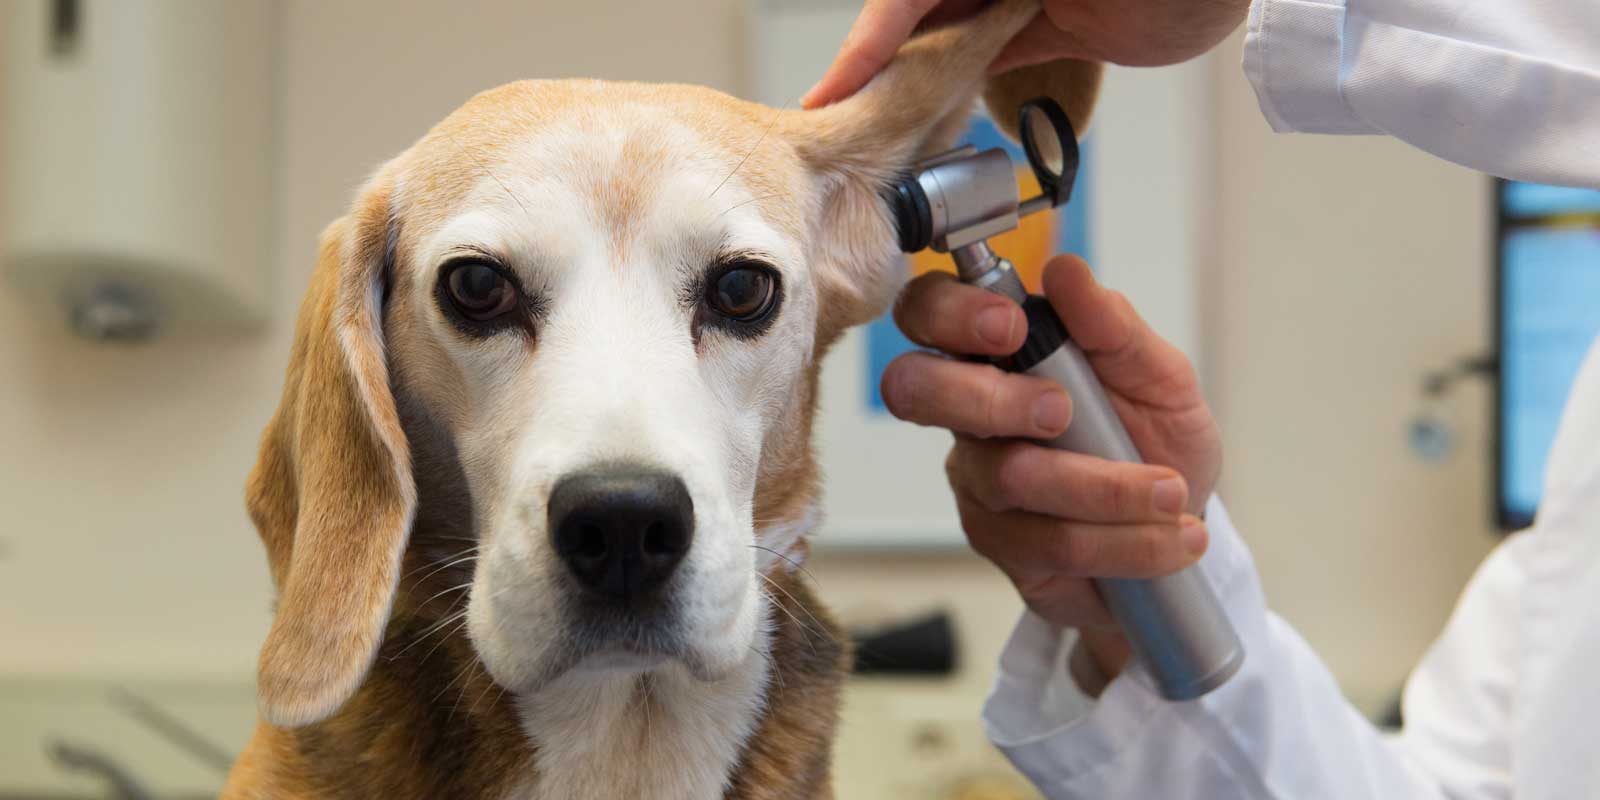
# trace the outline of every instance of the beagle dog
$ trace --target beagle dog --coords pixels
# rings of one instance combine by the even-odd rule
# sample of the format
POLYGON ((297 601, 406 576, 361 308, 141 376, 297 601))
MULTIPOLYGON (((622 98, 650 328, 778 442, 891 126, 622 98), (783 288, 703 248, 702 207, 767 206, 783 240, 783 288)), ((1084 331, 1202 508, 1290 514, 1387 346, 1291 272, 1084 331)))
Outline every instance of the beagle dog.
POLYGON ((258 670, 259 724, 223 790, 226 798, 830 798, 830 744, 849 655, 842 635, 796 572, 818 515, 818 482, 811 438, 820 357, 847 327, 880 316, 903 280, 903 261, 881 191, 890 177, 950 142, 984 88, 998 120, 1010 119, 1023 98, 1051 93, 1082 123, 1098 85, 1097 66, 1068 62, 984 78, 999 48, 1038 13, 1037 0, 1011 0, 958 25, 916 37, 864 91, 819 111, 773 110, 698 87, 570 80, 518 82, 477 95, 371 177, 348 214, 328 227, 299 317, 280 407, 266 429, 246 495, 279 595, 258 670))

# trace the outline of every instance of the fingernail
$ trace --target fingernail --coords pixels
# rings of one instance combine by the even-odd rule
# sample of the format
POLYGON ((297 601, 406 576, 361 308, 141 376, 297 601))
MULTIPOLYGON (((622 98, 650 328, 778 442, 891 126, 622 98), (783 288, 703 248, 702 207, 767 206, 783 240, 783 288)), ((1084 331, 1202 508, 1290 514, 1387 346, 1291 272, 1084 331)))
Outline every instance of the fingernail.
POLYGON ((1159 512, 1167 514, 1177 514, 1182 511, 1185 495, 1184 485, 1182 479, 1175 477, 1159 480, 1154 484, 1152 492, 1154 508, 1159 512))
POLYGON ((1064 392, 1050 391, 1036 400, 1033 405, 1032 414, 1032 422, 1040 432, 1053 435, 1059 433, 1065 429, 1070 419, 1071 409, 1070 401, 1064 392))
POLYGON ((813 104, 814 99, 821 85, 820 81, 811 87, 801 98, 799 102, 801 107, 805 109, 811 109, 813 104))
POLYGON ((1003 348, 1010 344, 1015 315, 1012 309, 1004 306, 992 306, 979 312, 976 318, 976 327, 978 335, 988 344, 997 348, 1003 348))
POLYGON ((1207 544, 1207 533, 1203 522, 1196 518, 1190 517, 1185 520, 1180 532, 1180 538, 1186 550, 1192 554, 1197 556, 1203 553, 1207 544))

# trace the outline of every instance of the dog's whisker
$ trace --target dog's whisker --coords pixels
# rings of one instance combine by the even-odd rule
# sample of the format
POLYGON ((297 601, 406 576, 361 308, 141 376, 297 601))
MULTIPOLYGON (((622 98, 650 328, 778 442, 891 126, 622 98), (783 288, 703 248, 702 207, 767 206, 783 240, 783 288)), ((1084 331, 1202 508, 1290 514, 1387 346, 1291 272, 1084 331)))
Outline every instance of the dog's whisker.
MULTIPOLYGON (((776 597, 763 590, 764 594, 773 607, 787 615, 804 634, 815 634, 815 632, 801 620, 791 611, 778 601, 776 597)), ((808 646, 812 651, 814 656, 816 654, 815 646, 810 635, 805 635, 804 638, 808 646)))
POLYGON ((712 197, 737 173, 765 139, 782 115, 791 101, 787 101, 775 111, 772 119, 752 147, 736 165, 734 169, 722 180, 708 197, 712 197))
POLYGON ((437 642, 421 657, 420 661, 426 661, 441 646, 452 637, 459 633, 470 621, 466 617, 465 613, 463 613, 459 622, 446 633, 439 636, 437 642))
POLYGON ((823 629, 828 627, 820 620, 806 607, 804 603, 790 593, 779 584, 763 574, 757 573, 764 580, 774 588, 781 592, 799 608, 818 628, 811 631, 821 636, 819 629, 823 629))
MULTIPOLYGON (((472 669, 481 665, 480 661, 475 658, 469 660, 466 665, 447 686, 432 698, 430 705, 434 704, 472 669)), ((506 618, 502 616, 496 623, 490 634, 491 636, 498 633, 506 618)), ((513 586, 506 586, 489 595, 490 600, 509 590, 513 586)), ((457 632, 467 623, 463 622, 459 625, 448 635, 440 640, 444 641, 457 632)))
POLYGON ((496 688, 497 684, 490 678, 488 684, 469 709, 468 716, 472 716, 476 712, 476 708, 489 693, 496 688))
POLYGON ((402 575, 402 579, 408 578, 425 569, 437 565, 441 562, 460 557, 464 555, 475 553, 479 548, 475 546, 467 549, 457 551, 438 559, 429 561, 417 567, 402 575))
POLYGON ((820 588, 820 584, 810 572, 799 562, 787 555, 771 548, 757 544, 751 544, 750 547, 770 553, 788 563, 800 573, 812 581, 812 583, 820 588))
POLYGON ((724 216, 731 211, 743 206, 760 201, 781 197, 784 195, 775 193, 756 197, 745 200, 728 207, 718 214, 718 217, 724 216))
POLYGON ((425 640, 433 633, 443 628, 450 623, 461 619, 468 614, 471 608, 465 608, 460 611, 449 615, 428 627, 401 650, 390 657, 390 661, 397 659, 406 652, 425 640))
POLYGON ((430 705, 435 703, 473 669, 478 663, 474 660, 469 660, 467 664, 460 670, 459 669, 452 681, 448 684, 430 700, 430 705))
POLYGON ((425 600, 420 605, 425 606, 432 601, 444 595, 460 591, 464 589, 469 589, 474 584, 470 581, 448 588, 436 593, 425 600))
POLYGON ((430 577, 439 572, 454 566, 464 563, 475 561, 479 556, 475 554, 471 555, 466 555, 442 565, 431 571, 417 580, 419 582, 425 581, 430 577))

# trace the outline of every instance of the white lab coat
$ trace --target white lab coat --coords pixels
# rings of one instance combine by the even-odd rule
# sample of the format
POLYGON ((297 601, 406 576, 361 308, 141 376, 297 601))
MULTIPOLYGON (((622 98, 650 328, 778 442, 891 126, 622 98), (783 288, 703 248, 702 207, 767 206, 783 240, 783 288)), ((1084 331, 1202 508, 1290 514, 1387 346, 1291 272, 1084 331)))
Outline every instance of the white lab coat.
MULTIPOLYGON (((1446 629, 1411 676, 1404 693, 1405 731, 1386 736, 1350 707, 1317 655, 1284 621, 1267 610, 1251 556, 1218 500, 1208 504, 1211 547, 1200 563, 1245 641, 1247 660, 1232 681, 1200 700, 1173 704, 1160 699, 1137 663, 1110 683, 1098 699, 1084 697, 1064 667, 1074 636, 1026 613, 1006 646, 984 717, 990 738, 1050 798, 1137 798, 1141 800, 1514 798, 1521 800, 1600 798, 1600 349, 1598 342, 1578 377, 1548 463, 1545 494, 1533 529, 1511 536, 1485 561, 1465 591, 1446 629)), ((1600 188, 1600 3, 1595 0, 1257 0, 1251 11, 1244 64, 1269 122, 1280 131, 1392 134, 1441 157, 1505 177, 1600 188)))

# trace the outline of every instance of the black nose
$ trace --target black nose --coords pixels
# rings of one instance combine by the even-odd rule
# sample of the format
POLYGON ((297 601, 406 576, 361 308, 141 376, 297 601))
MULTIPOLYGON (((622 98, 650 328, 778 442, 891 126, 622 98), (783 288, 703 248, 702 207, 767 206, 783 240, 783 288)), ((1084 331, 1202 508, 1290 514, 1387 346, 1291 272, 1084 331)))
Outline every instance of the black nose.
POLYGON ((612 467, 572 474, 559 480, 549 498, 549 524, 555 549, 584 586, 611 599, 625 601, 647 594, 666 581, 691 546, 694 523, 692 501, 682 479, 664 472, 638 467, 612 467))

